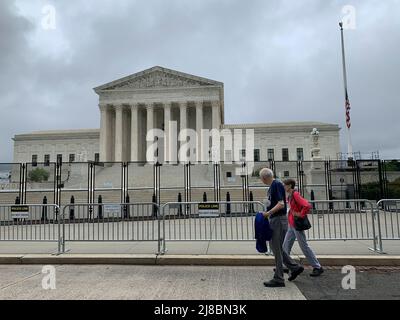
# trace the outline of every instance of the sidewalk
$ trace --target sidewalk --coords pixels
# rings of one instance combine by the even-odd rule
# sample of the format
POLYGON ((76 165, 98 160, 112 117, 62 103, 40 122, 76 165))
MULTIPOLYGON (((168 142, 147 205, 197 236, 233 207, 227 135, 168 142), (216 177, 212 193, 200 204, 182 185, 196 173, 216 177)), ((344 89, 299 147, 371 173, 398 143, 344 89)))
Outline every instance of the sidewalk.
MULTIPOLYGON (((224 254, 237 255, 256 255, 258 254, 255 248, 255 241, 167 241, 166 246, 167 250, 166 255, 177 254, 212 255, 224 254)), ((157 242, 99 242, 66 242, 66 250, 70 250, 70 253, 107 253, 154 254, 158 252, 157 242)), ((349 240, 345 241, 309 241, 309 245, 317 255, 380 255, 368 249, 373 245, 372 240, 349 240)), ((20 254, 47 253, 53 253, 57 251, 57 242, 32 242, 0 241, 0 254, 7 254, 11 253, 20 254)), ((391 241, 383 241, 383 248, 386 255, 400 255, 400 240, 395 240, 391 241)), ((293 248, 292 254, 297 255, 302 254, 296 242, 293 248)))

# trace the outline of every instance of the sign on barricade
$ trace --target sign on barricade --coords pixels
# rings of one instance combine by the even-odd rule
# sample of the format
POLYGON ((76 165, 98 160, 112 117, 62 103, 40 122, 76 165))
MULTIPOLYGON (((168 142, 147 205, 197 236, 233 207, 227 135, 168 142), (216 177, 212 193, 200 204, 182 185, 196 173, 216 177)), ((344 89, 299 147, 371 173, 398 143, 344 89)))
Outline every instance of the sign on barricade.
POLYGON ((198 209, 199 217, 217 217, 220 215, 219 208, 219 203, 199 203, 198 205, 198 209))

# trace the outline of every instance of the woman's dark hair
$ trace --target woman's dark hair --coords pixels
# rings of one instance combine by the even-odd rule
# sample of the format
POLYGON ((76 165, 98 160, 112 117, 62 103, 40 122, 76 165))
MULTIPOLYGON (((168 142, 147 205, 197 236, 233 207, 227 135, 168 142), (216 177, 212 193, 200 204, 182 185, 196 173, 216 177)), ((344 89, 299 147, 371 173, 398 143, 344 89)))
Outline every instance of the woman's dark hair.
POLYGON ((296 181, 293 179, 287 179, 283 181, 284 185, 290 186, 293 190, 294 189, 296 185, 296 181))

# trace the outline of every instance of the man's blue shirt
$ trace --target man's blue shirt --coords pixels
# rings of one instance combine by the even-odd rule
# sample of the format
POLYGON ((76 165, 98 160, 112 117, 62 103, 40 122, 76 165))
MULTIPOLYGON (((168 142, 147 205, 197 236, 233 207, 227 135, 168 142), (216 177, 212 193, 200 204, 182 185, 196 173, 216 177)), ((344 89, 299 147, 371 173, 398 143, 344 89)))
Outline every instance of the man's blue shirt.
POLYGON ((277 180, 273 180, 270 187, 268 191, 268 200, 270 201, 270 205, 267 207, 267 211, 268 211, 275 207, 279 201, 283 201, 284 203, 284 208, 274 213, 272 216, 277 216, 286 215, 287 211, 287 208, 285 191, 283 183, 277 180))

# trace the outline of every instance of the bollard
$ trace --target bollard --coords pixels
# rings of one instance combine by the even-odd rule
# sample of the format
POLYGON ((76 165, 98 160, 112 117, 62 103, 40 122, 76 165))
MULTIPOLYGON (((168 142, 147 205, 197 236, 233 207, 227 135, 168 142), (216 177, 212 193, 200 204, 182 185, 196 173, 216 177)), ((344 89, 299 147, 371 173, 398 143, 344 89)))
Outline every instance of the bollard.
MULTIPOLYGON (((328 192, 329 196, 329 200, 333 200, 333 198, 332 189, 327 190, 330 192, 328 192)), ((333 202, 329 202, 329 210, 332 211, 333 211, 334 207, 334 206, 333 202)))
MULTIPOLYGON (((43 206, 42 207, 42 214, 41 221, 45 221, 46 222, 48 221, 47 216, 47 206, 43 206)), ((42 203, 45 205, 47 204, 47 198, 48 197, 44 196, 42 203)))
MULTIPOLYGON (((249 213, 253 213, 255 212, 254 209, 254 204, 252 203, 250 203, 249 213)), ((254 201, 254 199, 252 191, 250 191, 249 197, 249 201, 252 202, 254 201)))
POLYGON ((203 202, 207 202, 207 195, 205 191, 203 194, 203 202))
POLYGON ((226 203, 227 201, 226 208, 226 214, 231 214, 231 204, 229 202, 231 201, 230 197, 230 193, 228 192, 227 191, 226 198, 226 203))
POLYGON ((155 193, 153 193, 152 200, 153 205, 152 208, 152 217, 155 217, 156 219, 157 215, 158 212, 157 207, 156 203, 157 205, 156 197, 155 193))
POLYGON ((99 203, 98 210, 98 219, 103 219, 103 205, 101 205, 102 203, 102 197, 100 194, 98 197, 98 205, 99 203))
MULTIPOLYGON (((314 190, 311 190, 310 198, 312 202, 313 200, 314 202, 315 198, 314 190)), ((312 203, 312 207, 314 211, 316 207, 315 208, 315 203, 312 203)))
POLYGON ((74 207, 75 200, 73 195, 72 194, 70 201, 71 207, 70 205, 69 218, 70 220, 74 220, 75 216, 74 207))
MULTIPOLYGON (((346 188, 345 192, 345 196, 346 200, 348 200, 350 199, 350 193, 348 188, 346 188)), ((350 207, 350 203, 347 201, 346 204, 346 208, 349 209, 350 207)))
MULTIPOLYGON (((124 205, 124 219, 126 219, 130 218, 129 205, 124 205)), ((125 203, 128 204, 130 203, 130 198, 128 194, 127 194, 125 199, 125 203)))
MULTIPOLYGON (((178 216, 182 216, 182 206, 183 205, 179 204, 178 209, 178 216)), ((178 193, 178 203, 181 203, 182 201, 182 197, 181 193, 178 193)))
MULTIPOLYGON (((21 197, 17 196, 16 195, 15 204, 20 204, 21 200, 20 202, 20 198, 21 197)), ((14 218, 13 221, 16 222, 19 220, 16 218, 14 218)))

